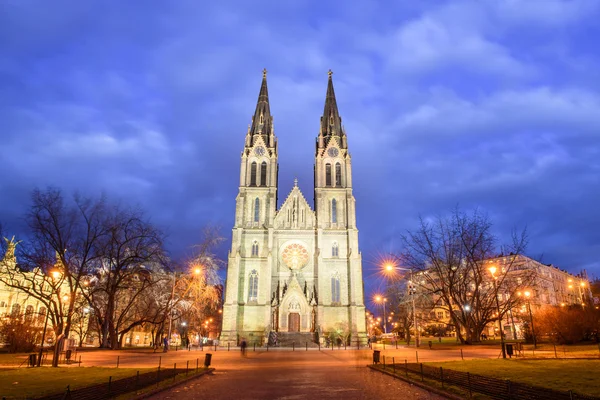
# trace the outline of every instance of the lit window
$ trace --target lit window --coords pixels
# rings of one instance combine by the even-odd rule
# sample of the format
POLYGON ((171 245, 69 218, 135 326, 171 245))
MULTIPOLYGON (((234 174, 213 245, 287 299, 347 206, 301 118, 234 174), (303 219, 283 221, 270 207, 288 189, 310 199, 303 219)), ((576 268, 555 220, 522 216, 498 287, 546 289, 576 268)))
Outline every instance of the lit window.
POLYGON ((249 278, 248 301, 250 302, 255 301, 257 301, 258 275, 256 270, 252 270, 252 271, 249 278))
POLYGON ((257 257, 258 255, 258 251, 259 247, 258 246, 258 242, 256 241, 254 241, 252 245, 252 256, 257 257))

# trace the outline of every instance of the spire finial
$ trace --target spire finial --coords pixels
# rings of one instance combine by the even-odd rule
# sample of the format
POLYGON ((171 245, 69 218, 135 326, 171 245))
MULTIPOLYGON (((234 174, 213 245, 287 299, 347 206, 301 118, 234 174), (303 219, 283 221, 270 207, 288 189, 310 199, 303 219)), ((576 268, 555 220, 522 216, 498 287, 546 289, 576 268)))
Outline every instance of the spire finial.
POLYGON ((333 72, 332 71, 330 68, 328 71, 328 76, 330 80, 332 77, 333 72))
POLYGON ((267 74, 267 70, 265 67, 263 70, 263 78, 266 78, 267 74))
POLYGON ((294 187, 297 187, 298 185, 298 181, 297 176, 294 180, 294 187))

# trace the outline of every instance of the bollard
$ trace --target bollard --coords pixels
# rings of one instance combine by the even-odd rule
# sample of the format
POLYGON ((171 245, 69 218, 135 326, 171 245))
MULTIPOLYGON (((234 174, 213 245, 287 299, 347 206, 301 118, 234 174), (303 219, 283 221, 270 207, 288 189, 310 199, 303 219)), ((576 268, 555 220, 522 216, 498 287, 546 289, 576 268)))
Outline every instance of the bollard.
POLYGON ((81 367, 81 354, 79 357, 79 367, 81 367))
POLYGON ((384 354, 383 357, 383 369, 386 369, 386 359, 384 354))
POLYGON ((556 346, 554 343, 554 348, 555 358, 559 358, 557 356, 556 346))
POLYGON ((418 352, 419 351, 415 351, 416 355, 416 362, 419 363, 418 352))
POLYGON ((158 367, 160 370, 162 357, 163 356, 159 356, 159 362, 158 367))
POLYGON ((308 346, 307 343, 308 343, 307 341, 305 345, 306 347, 306 352, 308 350, 308 346))
POLYGON ((139 370, 138 369, 136 376, 135 389, 136 393, 139 387, 139 370))
POLYGON ((189 359, 186 363, 186 376, 188 375, 189 363, 189 359))
POLYGON ((120 356, 117 356, 117 359, 116 368, 120 368, 119 367, 120 356))
POLYGON ((444 388, 443 372, 443 368, 441 366, 440 369, 440 374, 442 389, 444 388))
POLYGON ((199 364, 199 360, 197 357, 196 370, 196 374, 198 372, 199 364))
POLYGON ((254 353, 256 350, 256 343, 254 343, 253 347, 254 349, 254 353))
POLYGON ((112 376, 109 376, 108 389, 108 393, 110 397, 111 391, 111 386, 112 380, 112 376))
POLYGON ((423 365, 421 362, 420 366, 421 378, 422 382, 424 381, 423 370, 423 365))
POLYGON ((405 359, 405 374, 407 378, 408 376, 408 372, 407 359, 405 359))
POLYGON ((396 358, 392 357, 393 368, 393 372, 395 375, 395 359, 396 358))
POLYGON ((173 376, 173 380, 174 382, 177 374, 176 371, 176 363, 174 363, 174 368, 173 370, 174 372, 173 376))
POLYGON ((157 376, 156 383, 157 387, 158 387, 160 380, 160 365, 157 370, 157 376))
POLYGON ((461 358, 464 362, 463 350, 461 347, 460 351, 461 355, 461 358))

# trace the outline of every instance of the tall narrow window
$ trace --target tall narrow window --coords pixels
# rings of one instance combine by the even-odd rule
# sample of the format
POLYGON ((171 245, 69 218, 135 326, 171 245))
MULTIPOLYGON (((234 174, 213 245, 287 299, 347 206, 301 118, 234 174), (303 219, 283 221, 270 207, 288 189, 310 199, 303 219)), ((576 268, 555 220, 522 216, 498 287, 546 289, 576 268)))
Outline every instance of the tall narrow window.
POLYGON ((260 212, 260 201, 258 197, 255 199, 254 206, 254 222, 259 222, 260 212))
POLYGON ((14 316, 19 316, 20 314, 21 307, 20 304, 16 303, 15 302, 12 306, 11 312, 11 316, 16 317, 14 316))
POLYGON ((336 242, 334 242, 332 246, 332 257, 338 257, 339 255, 339 250, 338 243, 336 242))
POLYGON ((46 308, 44 307, 40 307, 38 313, 38 323, 39 323, 43 322, 46 315, 46 308))
POLYGON ((337 223, 337 203, 336 199, 332 199, 331 204, 331 222, 333 223, 337 223))
POLYGON ((252 245, 252 255, 253 257, 257 257, 259 252, 258 253, 259 246, 257 241, 254 241, 252 245))
POLYGON ((256 186, 257 184, 257 164, 256 162, 252 162, 251 167, 250 186, 256 186))
POLYGON ((326 164, 326 186, 329 187, 332 185, 331 168, 331 164, 327 163, 329 164, 326 164))
POLYGON ((342 185, 341 180, 341 165, 340 163, 336 163, 335 168, 335 183, 336 187, 340 187, 342 185))
POLYGON ((267 164, 264 160, 261 165, 260 177, 261 181, 260 182, 260 186, 264 186, 263 187, 267 186, 267 164))
POLYGON ((332 299, 332 303, 340 303, 340 280, 338 275, 336 273, 331 279, 331 287, 332 299))
POLYGON ((257 301, 258 275, 256 270, 252 270, 250 274, 249 280, 248 295, 248 301, 250 302, 257 301))
POLYGON ((32 321, 33 318, 34 308, 32 305, 28 305, 26 308, 25 315, 25 320, 28 321, 32 321))

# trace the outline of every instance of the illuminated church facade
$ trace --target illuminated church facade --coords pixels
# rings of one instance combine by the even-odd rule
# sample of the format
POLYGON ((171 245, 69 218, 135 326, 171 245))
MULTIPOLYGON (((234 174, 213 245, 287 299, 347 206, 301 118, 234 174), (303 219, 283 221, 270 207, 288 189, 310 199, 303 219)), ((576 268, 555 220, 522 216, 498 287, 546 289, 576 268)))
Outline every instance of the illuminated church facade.
POLYGON ((297 180, 281 206, 277 209, 278 193, 278 141, 274 131, 268 95, 266 70, 262 82, 255 112, 245 138, 242 154, 231 249, 229 253, 221 341, 236 344, 242 338, 265 344, 274 331, 280 337, 291 334, 303 336, 314 341, 333 335, 353 344, 366 342, 366 328, 361 254, 359 248, 355 204, 352 188, 352 168, 346 134, 338 111, 331 72, 329 76, 324 109, 316 142, 314 172, 314 203, 312 208, 297 185, 297 180))

